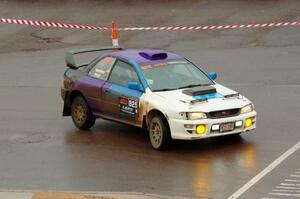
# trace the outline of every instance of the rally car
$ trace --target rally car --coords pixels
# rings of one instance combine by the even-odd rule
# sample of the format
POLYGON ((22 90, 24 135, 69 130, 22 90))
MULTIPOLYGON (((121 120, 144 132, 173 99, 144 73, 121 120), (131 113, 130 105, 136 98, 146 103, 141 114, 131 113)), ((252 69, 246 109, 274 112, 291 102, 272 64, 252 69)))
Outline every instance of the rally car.
POLYGON ((207 74, 189 60, 182 56, 162 50, 150 49, 126 49, 110 47, 105 48, 80 50, 66 53, 66 64, 69 68, 64 72, 64 83, 60 93, 64 101, 63 116, 72 116, 73 123, 80 129, 88 129, 93 126, 97 118, 102 118, 127 124, 142 128, 149 132, 150 141, 154 149, 161 150, 166 149, 173 139, 188 140, 244 133, 256 128, 256 112, 251 101, 239 93, 219 84, 214 81, 218 75, 214 72, 207 74), (97 51, 103 53, 88 64, 75 64, 74 55, 97 51))

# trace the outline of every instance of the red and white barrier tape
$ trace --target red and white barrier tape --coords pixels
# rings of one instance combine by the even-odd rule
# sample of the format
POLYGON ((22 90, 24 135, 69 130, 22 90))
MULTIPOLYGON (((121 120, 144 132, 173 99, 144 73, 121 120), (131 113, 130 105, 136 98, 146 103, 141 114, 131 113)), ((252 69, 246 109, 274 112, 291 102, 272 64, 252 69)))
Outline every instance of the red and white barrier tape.
MULTIPOLYGON (((292 22, 283 22, 261 23, 252 24, 230 25, 219 25, 197 26, 178 26, 156 27, 134 27, 116 28, 117 30, 124 31, 131 31, 154 30, 167 30, 165 31, 174 30, 212 30, 231 29, 254 28, 280 27, 281 26, 291 26, 300 25, 300 21, 296 21, 292 22)), ((100 30, 111 30, 111 28, 107 27, 90 26, 84 25, 69 24, 53 22, 48 22, 32 20, 14 19, 4 18, 0 18, 0 23, 6 23, 26 25, 34 26, 49 27, 61 28, 72 29, 77 29, 100 30)))
POLYGON ((71 29, 80 29, 99 30, 110 30, 110 28, 104 27, 91 26, 81 25, 69 24, 53 22, 48 22, 32 20, 14 19, 5 18, 1 18, 0 21, 0 23, 7 23, 25 25, 35 26, 48 27, 62 28, 71 29))

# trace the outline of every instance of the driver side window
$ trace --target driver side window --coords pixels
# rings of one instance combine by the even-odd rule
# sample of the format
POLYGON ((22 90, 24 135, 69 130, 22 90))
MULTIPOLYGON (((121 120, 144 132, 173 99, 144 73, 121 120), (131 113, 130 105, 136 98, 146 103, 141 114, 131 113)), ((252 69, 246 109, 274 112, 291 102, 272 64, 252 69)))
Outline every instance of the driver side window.
POLYGON ((134 68, 130 65, 125 62, 118 60, 113 69, 109 78, 109 82, 122 86, 127 88, 128 86, 128 82, 137 82, 141 85, 137 74, 134 68))

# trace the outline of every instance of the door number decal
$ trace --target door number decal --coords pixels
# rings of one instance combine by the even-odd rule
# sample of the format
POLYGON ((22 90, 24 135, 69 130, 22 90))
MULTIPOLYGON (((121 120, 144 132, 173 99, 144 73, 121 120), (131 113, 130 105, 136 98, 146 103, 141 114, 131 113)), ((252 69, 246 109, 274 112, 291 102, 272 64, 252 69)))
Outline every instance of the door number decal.
POLYGON ((123 113, 133 116, 135 116, 138 112, 138 101, 131 99, 130 99, 126 97, 119 97, 119 100, 120 112, 123 113))

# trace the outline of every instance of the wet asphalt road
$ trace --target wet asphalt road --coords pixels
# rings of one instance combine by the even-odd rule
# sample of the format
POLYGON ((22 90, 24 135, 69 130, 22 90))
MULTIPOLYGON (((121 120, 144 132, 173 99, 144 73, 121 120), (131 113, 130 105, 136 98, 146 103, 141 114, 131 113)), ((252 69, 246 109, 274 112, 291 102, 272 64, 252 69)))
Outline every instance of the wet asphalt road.
MULTIPOLYGON (((237 90, 249 97, 255 103, 258 114, 258 123, 257 130, 243 135, 239 138, 222 138, 188 142, 176 142, 171 151, 157 152, 152 149, 147 137, 141 135, 136 128, 99 119, 91 131, 80 131, 75 128, 70 118, 61 118, 62 102, 60 95, 60 87, 64 70, 64 52, 70 49, 106 45, 110 44, 109 33, 92 31, 46 29, 0 24, 0 188, 5 189, 62 190, 140 192, 201 198, 226 198, 293 145, 300 141, 299 129, 300 107, 300 46, 299 27, 242 30, 170 32, 131 32, 121 33, 121 43, 127 47, 149 47, 162 48, 185 55, 196 63, 201 64, 206 71, 216 71, 219 75, 218 82, 237 90)), ((43 3, 38 1, 31 1, 27 4, 16 1, 0 1, 0 17, 6 17, 53 20, 72 23, 109 25, 109 21, 114 17, 121 26, 131 26, 213 24, 224 24, 299 20, 300 1, 229 1, 193 1, 189 3, 163 1, 150 4, 132 1, 128 4, 117 1, 106 3, 94 1, 76 1, 43 3)), ((300 167, 298 151, 263 180, 246 192, 242 198, 262 198, 287 175, 300 167)))

